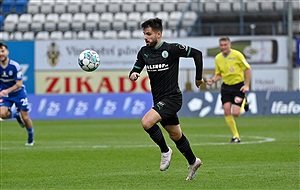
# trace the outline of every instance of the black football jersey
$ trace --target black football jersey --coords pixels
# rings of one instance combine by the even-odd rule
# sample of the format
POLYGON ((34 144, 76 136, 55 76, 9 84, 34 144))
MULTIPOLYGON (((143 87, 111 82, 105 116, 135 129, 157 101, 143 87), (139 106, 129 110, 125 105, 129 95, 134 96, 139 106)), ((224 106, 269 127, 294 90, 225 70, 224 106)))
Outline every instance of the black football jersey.
POLYGON ((191 47, 176 43, 172 43, 162 42, 159 46, 155 48, 151 48, 147 46, 143 46, 138 53, 136 61, 133 68, 130 73, 135 72, 140 73, 145 66, 150 80, 150 84, 154 102, 157 102, 166 97, 171 95, 175 95, 181 93, 178 83, 179 65, 179 61, 180 57, 194 57, 195 61, 201 62, 201 68, 199 72, 196 72, 196 78, 202 78, 202 53, 199 51, 191 47), (201 55, 201 60, 195 60, 195 52, 200 53, 201 55), (194 55, 191 55, 191 51, 193 51, 194 55))

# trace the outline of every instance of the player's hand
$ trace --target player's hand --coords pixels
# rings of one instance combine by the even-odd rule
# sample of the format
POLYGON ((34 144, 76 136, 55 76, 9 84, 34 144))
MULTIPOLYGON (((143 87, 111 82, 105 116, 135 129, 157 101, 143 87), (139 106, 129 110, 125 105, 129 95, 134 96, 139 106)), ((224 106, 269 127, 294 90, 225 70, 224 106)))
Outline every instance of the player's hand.
POLYGON ((249 90, 249 86, 247 85, 243 85, 240 90, 241 91, 244 93, 248 92, 249 90))
POLYGON ((200 86, 204 83, 204 79, 203 78, 200 80, 196 80, 195 83, 198 88, 200 88, 200 86))
POLYGON ((0 92, 0 97, 4 97, 8 95, 8 91, 6 89, 1 91, 0 92))
POLYGON ((206 84, 211 85, 215 82, 213 79, 206 79, 206 84))
POLYGON ((129 76, 131 77, 129 77, 131 81, 136 81, 140 76, 140 74, 136 72, 134 72, 129 76))

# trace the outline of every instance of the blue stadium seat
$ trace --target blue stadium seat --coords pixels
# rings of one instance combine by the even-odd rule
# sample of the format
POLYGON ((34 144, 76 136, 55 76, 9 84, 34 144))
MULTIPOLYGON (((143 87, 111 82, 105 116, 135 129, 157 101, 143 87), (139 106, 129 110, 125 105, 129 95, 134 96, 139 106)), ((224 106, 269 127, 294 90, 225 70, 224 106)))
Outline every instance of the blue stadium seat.
POLYGON ((3 0, 1 7, 2 13, 4 14, 8 14, 14 11, 13 9, 15 5, 15 0, 3 0))
POLYGON ((2 27, 4 20, 4 15, 1 14, 0 17, 0 31, 2 31, 2 27))
POLYGON ((16 0, 15 5, 15 13, 20 14, 24 13, 25 11, 26 13, 27 3, 28 5, 28 0, 16 0))

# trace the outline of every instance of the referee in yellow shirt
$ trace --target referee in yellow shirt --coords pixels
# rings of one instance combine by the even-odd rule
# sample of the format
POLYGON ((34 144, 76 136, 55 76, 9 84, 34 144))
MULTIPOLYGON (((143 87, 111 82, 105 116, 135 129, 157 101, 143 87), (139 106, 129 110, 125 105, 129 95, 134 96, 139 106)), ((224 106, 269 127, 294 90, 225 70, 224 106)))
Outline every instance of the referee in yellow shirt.
POLYGON ((233 136, 230 142, 233 143, 238 143, 241 141, 240 136, 237 129, 234 117, 239 117, 243 109, 248 110, 248 106, 247 101, 245 97, 245 92, 249 91, 249 87, 250 83, 252 70, 249 64, 246 60, 243 54, 237 50, 231 49, 231 43, 229 37, 221 37, 219 40, 219 45, 221 52, 216 55, 215 60, 215 64, 216 66, 215 71, 215 75, 210 79, 206 79, 207 84, 210 85, 223 78, 223 82, 221 88, 221 100, 223 105, 225 120, 232 133, 233 136))

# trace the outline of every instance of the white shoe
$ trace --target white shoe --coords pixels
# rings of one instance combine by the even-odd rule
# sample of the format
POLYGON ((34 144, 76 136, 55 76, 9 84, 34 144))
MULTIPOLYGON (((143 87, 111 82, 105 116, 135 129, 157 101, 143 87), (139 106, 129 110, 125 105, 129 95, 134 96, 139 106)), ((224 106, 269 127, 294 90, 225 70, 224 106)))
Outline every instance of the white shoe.
POLYGON ((186 179, 187 180, 191 180, 195 178, 196 176, 197 169, 204 163, 198 158, 197 157, 195 163, 191 165, 188 167, 189 173, 186 179))
POLYGON ((165 153, 162 153, 161 158, 160 166, 160 170, 163 171, 167 170, 170 164, 172 154, 172 150, 169 146, 169 151, 165 153))
POLYGON ((34 141, 30 142, 25 143, 25 146, 33 146, 34 145, 34 141))

